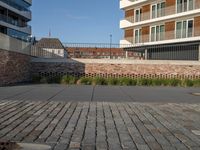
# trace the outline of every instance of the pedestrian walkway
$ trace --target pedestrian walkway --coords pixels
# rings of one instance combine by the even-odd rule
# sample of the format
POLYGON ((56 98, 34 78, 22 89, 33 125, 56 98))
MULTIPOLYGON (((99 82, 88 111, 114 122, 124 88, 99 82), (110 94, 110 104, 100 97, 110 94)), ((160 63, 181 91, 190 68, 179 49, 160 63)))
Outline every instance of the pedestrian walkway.
POLYGON ((18 142, 33 143, 46 144, 51 146, 53 150, 80 150, 132 150, 136 149, 141 150, 177 150, 175 149, 183 150, 187 149, 200 150, 200 104, 172 103, 147 103, 119 102, 75 102, 53 101, 34 101, 12 100, 2 100, 0 103, 0 140, 9 140, 18 142))
POLYGON ((96 86, 74 85, 60 85, 55 84, 51 85, 28 85, 20 86, 4 87, 0 87, 0 100, 14 100, 37 101, 54 101, 77 102, 133 102, 150 102, 169 103, 167 102, 176 103, 200 103, 200 96, 191 94, 194 93, 200 93, 200 88, 195 88, 173 87, 154 87, 132 86, 96 86))

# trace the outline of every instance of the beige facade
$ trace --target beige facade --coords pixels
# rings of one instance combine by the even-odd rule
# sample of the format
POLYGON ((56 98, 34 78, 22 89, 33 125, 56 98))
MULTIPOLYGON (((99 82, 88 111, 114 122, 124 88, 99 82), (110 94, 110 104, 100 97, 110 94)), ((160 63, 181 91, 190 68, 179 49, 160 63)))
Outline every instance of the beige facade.
POLYGON ((162 1, 158 0, 140 0, 132 2, 129 0, 121 0, 120 5, 121 9, 123 9, 125 14, 125 18, 120 21, 120 26, 124 31, 124 38, 121 42, 121 44, 129 43, 134 45, 139 44, 154 44, 155 42, 160 43, 176 42, 195 41, 200 37, 200 0, 189 0, 185 3, 181 3, 184 1, 176 0, 166 0, 162 1))

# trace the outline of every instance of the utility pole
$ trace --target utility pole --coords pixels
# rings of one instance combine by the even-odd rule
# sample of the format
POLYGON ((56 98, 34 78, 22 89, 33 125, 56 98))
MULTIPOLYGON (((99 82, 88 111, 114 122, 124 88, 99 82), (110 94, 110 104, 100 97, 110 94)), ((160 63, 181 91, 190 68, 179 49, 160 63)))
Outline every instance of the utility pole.
POLYGON ((110 34, 110 60, 112 58, 111 55, 112 43, 112 34, 110 34))

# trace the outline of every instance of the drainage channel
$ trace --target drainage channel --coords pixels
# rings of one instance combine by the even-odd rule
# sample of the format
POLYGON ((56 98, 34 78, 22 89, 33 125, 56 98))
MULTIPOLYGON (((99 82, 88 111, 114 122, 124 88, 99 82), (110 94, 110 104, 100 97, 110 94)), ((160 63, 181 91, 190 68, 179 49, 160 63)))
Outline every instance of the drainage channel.
POLYGON ((195 96, 200 96, 200 93, 190 93, 195 96))
POLYGON ((14 142, 8 141, 0 141, 0 150, 50 150, 51 148, 50 146, 46 145, 37 144, 21 143, 14 142))

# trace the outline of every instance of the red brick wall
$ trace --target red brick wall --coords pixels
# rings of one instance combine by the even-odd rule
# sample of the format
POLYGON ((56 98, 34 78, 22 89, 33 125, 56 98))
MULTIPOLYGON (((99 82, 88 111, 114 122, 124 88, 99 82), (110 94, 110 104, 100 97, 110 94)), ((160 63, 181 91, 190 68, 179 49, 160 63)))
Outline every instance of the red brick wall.
POLYGON ((200 16, 196 17, 194 19, 194 28, 195 32, 194 30, 194 36, 200 36, 200 16))
POLYGON ((142 42, 149 42, 150 26, 149 28, 149 26, 146 26, 142 27, 142 42))
POLYGON ((174 39, 175 37, 175 21, 170 21, 172 22, 166 22, 165 25, 165 38, 166 40, 170 39, 174 39))
POLYGON ((125 18, 128 17, 133 17, 134 15, 134 9, 130 9, 132 10, 126 10, 125 13, 125 18))
POLYGON ((78 75, 94 77, 94 76, 111 77, 122 77, 141 78, 139 77, 148 78, 156 78, 154 77, 163 78, 188 78, 192 79, 196 78, 200 78, 200 65, 194 65, 194 66, 189 64, 187 65, 178 64, 153 64, 149 62, 149 63, 144 64, 140 63, 140 64, 135 63, 131 64, 125 63, 123 64, 119 62, 117 63, 105 63, 101 62, 97 63, 86 63, 75 60, 76 61, 70 62, 62 62, 58 63, 50 62, 52 63, 44 62, 32 62, 32 73, 35 75, 39 75, 47 76, 52 74, 55 75, 73 74, 78 75))
POLYGON ((200 8, 200 0, 195 0, 195 8, 198 9, 200 8))
POLYGON ((83 48, 79 47, 80 48, 72 47, 66 47, 66 48, 68 52, 68 57, 79 58, 101 58, 106 56, 110 56, 110 52, 111 52, 111 56, 116 57, 125 57, 125 51, 121 48, 94 48, 90 47, 86 48, 87 47, 83 48))
POLYGON ((142 7, 142 11, 143 17, 142 15, 142 20, 146 20, 150 19, 150 4, 147 5, 143 6, 142 7))
POLYGON ((4 50, 0 50, 0 86, 2 85, 6 85, 18 83, 28 81, 30 80, 30 57, 26 55, 13 52, 6 51, 4 50))
POLYGON ((166 12, 165 10, 166 15, 168 15, 175 14, 176 10, 176 0, 166 0, 166 12))
POLYGON ((125 34, 124 32, 125 36, 124 34, 125 39, 127 37, 133 37, 133 29, 129 29, 125 30, 125 34))

